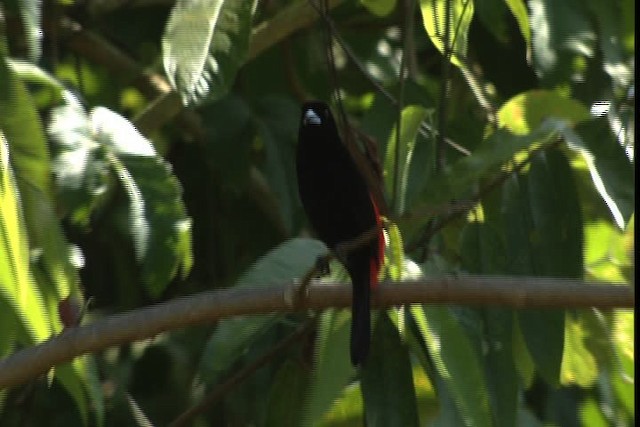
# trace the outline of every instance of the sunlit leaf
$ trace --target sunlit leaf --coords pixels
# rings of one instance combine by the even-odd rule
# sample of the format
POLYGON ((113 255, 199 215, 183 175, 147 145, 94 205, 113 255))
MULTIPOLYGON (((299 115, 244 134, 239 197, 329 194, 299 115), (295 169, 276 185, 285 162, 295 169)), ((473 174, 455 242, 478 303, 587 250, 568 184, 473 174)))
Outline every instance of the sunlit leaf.
POLYGON ((417 324, 438 372, 448 389, 466 423, 476 426, 488 426, 492 425, 488 393, 481 361, 477 352, 460 324, 448 307, 432 306, 421 307, 413 305, 411 312, 417 324))
POLYGON ((573 77, 574 69, 573 59, 577 56, 592 57, 595 53, 595 42, 597 38, 586 10, 586 3, 579 0, 567 0, 559 2, 552 0, 530 0, 528 6, 530 11, 529 18, 531 30, 532 54, 533 65, 537 74, 548 87, 552 87, 573 77))
POLYGON ((604 119, 596 119, 580 124, 573 132, 566 135, 570 147, 579 151, 587 162, 593 183, 599 193, 609 208, 617 226, 621 229, 625 227, 635 209, 635 194, 634 165, 627 156, 624 149, 618 142, 604 119))
POLYGON ((394 9, 398 0, 360 0, 360 2, 368 11, 377 16, 382 17, 389 15, 394 9))
MULTIPOLYGON (((0 204, 2 208, 0 212, 0 297, 3 303, 3 309, 10 308, 6 315, 15 316, 15 321, 5 324, 1 327, 3 331, 1 335, 18 339, 25 344, 30 344, 42 341, 49 337, 53 331, 49 319, 51 315, 44 304, 43 298, 31 272, 29 257, 29 246, 19 193, 10 164, 10 157, 7 142, 0 131, 0 204), (4 328, 13 325, 22 325, 17 332, 5 331, 4 328)), ((4 342, 5 349, 11 342, 4 342)))
POLYGON ((519 94, 504 103, 498 112, 498 121, 500 127, 504 127, 517 135, 526 135, 541 124, 545 118, 550 117, 567 120, 569 123, 574 124, 589 119, 589 111, 584 105, 577 101, 563 96, 555 92, 546 90, 533 90, 519 94))
POLYGON ((237 71, 244 61, 248 50, 254 2, 242 0, 178 0, 174 6, 168 20, 162 42, 164 67, 172 86, 178 90, 185 104, 198 104, 206 100, 215 100, 225 95, 232 86, 237 71))
POLYGON ((425 29, 432 43, 437 47, 439 51, 445 55, 449 54, 452 63, 460 67, 465 67, 467 54, 468 34, 474 11, 474 3, 470 0, 420 0, 420 8, 422 13, 423 23, 425 29), (449 15, 447 16, 446 10, 449 10, 449 15), (446 34, 448 28, 448 38, 446 34), (445 42, 449 42, 446 47, 445 42))
POLYGON ((411 105, 404 108, 401 114, 400 135, 397 135, 397 125, 393 130, 387 144, 383 173, 386 194, 394 201, 396 213, 401 214, 405 208, 405 199, 410 168, 417 135, 421 124, 427 114, 428 110, 421 106, 417 105, 411 105))
POLYGON ((590 388, 596 380, 598 372, 595 358, 585 346, 584 340, 586 332, 579 319, 567 314, 565 326, 564 352, 561 369, 561 375, 560 380, 563 385, 567 385, 576 384, 584 388, 590 388))
POLYGON ((315 367, 304 412, 303 426, 312 425, 330 408, 332 404, 340 395, 343 389, 349 382, 355 372, 349 358, 350 314, 347 310, 328 310, 321 314, 316 342, 316 348, 314 360, 315 367))

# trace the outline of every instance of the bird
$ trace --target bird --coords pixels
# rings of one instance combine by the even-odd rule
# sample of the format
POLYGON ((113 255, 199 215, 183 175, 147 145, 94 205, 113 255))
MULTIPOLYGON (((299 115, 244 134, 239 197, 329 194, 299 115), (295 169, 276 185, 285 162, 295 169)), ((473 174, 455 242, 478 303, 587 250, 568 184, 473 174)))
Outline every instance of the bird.
POLYGON ((327 104, 321 101, 309 101, 302 104, 296 153, 296 167, 299 197, 310 224, 316 235, 333 253, 344 266, 352 282, 352 314, 350 348, 351 363, 357 367, 365 362, 369 352, 371 328, 370 309, 371 290, 377 286, 378 274, 383 258, 384 242, 379 211, 365 181, 348 149, 342 142, 333 116, 327 104), (350 250, 344 250, 346 244, 373 230, 376 235, 364 244, 356 245, 350 250))

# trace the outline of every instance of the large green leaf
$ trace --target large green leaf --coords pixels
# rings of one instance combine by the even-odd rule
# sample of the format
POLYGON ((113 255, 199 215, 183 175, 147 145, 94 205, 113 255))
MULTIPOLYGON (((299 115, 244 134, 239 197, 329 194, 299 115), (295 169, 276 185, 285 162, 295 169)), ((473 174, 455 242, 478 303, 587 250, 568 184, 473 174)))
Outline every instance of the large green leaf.
POLYGON ((312 425, 326 413, 333 401, 339 397, 343 389, 356 372, 349 361, 348 355, 351 317, 348 310, 328 310, 321 314, 318 335, 316 339, 315 368, 309 390, 304 413, 304 426, 312 425))
POLYGON ((265 426, 292 427, 299 427, 301 420, 304 400, 306 396, 305 392, 308 384, 309 376, 309 372, 301 363, 297 363, 291 360, 286 360, 279 369, 273 381, 269 394, 269 399, 265 426))
POLYGON ((474 6, 476 15, 482 23, 485 28, 499 41, 504 43, 507 39, 507 33, 508 29, 506 20, 505 18, 508 11, 506 1, 504 0, 485 0, 487 1, 474 2, 474 6))
POLYGON ((2 208, 0 212, 0 295, 3 311, 10 308, 6 315, 12 317, 14 321, 5 323, 0 326, 2 341, 1 347, 5 349, 9 348, 13 340, 17 339, 25 344, 33 344, 47 339, 52 333, 51 315, 44 303, 42 295, 32 275, 29 259, 29 246, 19 193, 10 164, 10 156, 7 142, 0 131, 0 204, 2 208), (18 324, 22 326, 17 331, 4 329, 18 324))
POLYGON ((533 157, 528 177, 531 216, 533 221, 533 226, 529 238, 533 248, 534 274, 543 276, 577 278, 583 275, 583 228, 581 209, 572 171, 565 155, 560 150, 554 149, 539 153, 533 157))
POLYGON ((634 177, 635 169, 632 160, 626 155, 624 147, 619 144, 605 119, 601 118, 582 123, 576 127, 575 132, 566 135, 570 147, 581 152, 588 166, 595 187, 607 205, 616 224, 620 229, 624 229, 635 209, 635 182, 634 177))
POLYGON ((386 313, 382 312, 378 318, 373 334, 369 356, 361 371, 361 386, 365 404, 366 426, 418 426, 418 416, 416 404, 416 398, 409 355, 407 349, 403 344, 397 328, 386 313))
MULTIPOLYGON (((564 155, 557 149, 534 155, 529 173, 525 179, 515 177, 507 182, 504 191, 504 211, 505 215, 508 270, 515 274, 560 277, 581 277, 583 269, 582 260, 582 225, 580 208, 570 167, 564 155)), ((558 384, 563 351, 564 333, 564 312, 560 310, 527 309, 518 312, 520 327, 530 353, 539 372, 546 381, 554 385, 558 384)))
POLYGON ((506 0, 506 3, 512 13, 516 19, 519 28, 522 35, 525 40, 527 48, 527 52, 530 48, 531 40, 531 32, 527 8, 526 4, 524 0, 506 0))
MULTIPOLYGON (((487 308, 477 309, 465 308, 464 310, 476 316, 470 324, 479 325, 483 327, 466 328, 467 333, 474 334, 476 349, 482 356, 495 426, 507 427, 515 424, 518 405, 518 394, 519 390, 513 348, 513 325, 515 321, 513 310, 500 308, 487 308)), ((505 272, 505 246, 502 235, 491 218, 485 218, 485 222, 475 222, 467 224, 463 230, 461 240, 461 248, 462 264, 465 271, 474 274, 499 274, 505 272)))
POLYGON ((189 272, 192 263, 191 246, 191 223, 183 203, 181 186, 168 165, 157 155, 151 142, 142 136, 128 120, 103 107, 96 107, 88 116, 74 97, 67 93, 65 97, 66 103, 52 111, 52 119, 48 130, 55 148, 54 171, 67 214, 75 221, 86 226, 92 216, 105 201, 104 195, 118 183, 127 196, 128 202, 125 227, 131 237, 137 260, 142 267, 142 276, 149 292, 154 297, 158 297, 172 278, 182 269, 183 278, 189 272))
POLYGON ((589 119, 589 111, 584 105, 577 101, 563 96, 556 92, 547 90, 532 90, 517 95, 505 102, 498 112, 497 116, 500 127, 504 127, 517 135, 525 135, 535 129, 548 117, 563 119, 573 124, 589 119))
POLYGON ((586 389, 592 387, 597 379, 598 371, 595 358, 586 346, 585 339, 588 333, 579 316, 574 316, 567 313, 565 325, 564 351, 561 369, 561 376, 560 380, 563 385, 570 385, 575 384, 586 389))
MULTIPOLYGON (((214 383, 219 377, 221 373, 225 372, 252 343, 272 327, 281 317, 276 315, 261 315, 257 316, 244 316, 220 321, 208 341, 202 355, 199 370, 204 381, 208 383, 214 383)), ((313 267, 317 257, 326 253, 327 249, 319 240, 296 238, 283 243, 270 251, 254 263, 239 279, 236 286, 261 286, 280 285, 284 283, 291 283, 296 279, 301 278, 309 269, 313 267)))
POLYGON ((8 0, 3 2, 5 8, 8 13, 20 15, 21 20, 21 24, 14 23, 15 27, 11 33, 13 36, 19 34, 20 45, 22 43, 21 49, 26 49, 26 53, 29 60, 35 63, 40 59, 42 48, 42 43, 43 33, 41 24, 42 12, 43 7, 39 0, 8 0))
POLYGON ((618 88, 627 89, 634 79, 633 60, 628 58, 627 52, 624 51, 625 46, 621 42, 626 35, 623 23, 624 15, 623 7, 619 7, 621 2, 604 2, 596 0, 589 0, 587 3, 592 16, 595 20, 599 35, 598 40, 600 49, 603 55, 602 62, 603 69, 607 73, 618 88))
POLYGON ((398 126, 394 127, 387 144, 383 172, 384 183, 386 193, 393 202, 395 208, 396 214, 402 214, 405 209, 405 203, 407 186, 413 153, 416 143, 416 138, 422 122, 429 111, 420 105, 411 105, 404 108, 401 114, 400 123, 400 135, 398 136, 398 126))
POLYGON ((89 122, 95 139, 106 151, 105 158, 126 193, 129 200, 128 214, 128 226, 138 261, 142 264, 143 278, 151 295, 157 298, 181 267, 184 278, 192 266, 191 243, 191 223, 181 199, 182 190, 170 167, 156 154, 151 142, 142 136, 129 121, 105 108, 97 107, 90 113, 89 122))
POLYGON ((462 326, 449 307, 439 306, 412 306, 411 312, 430 353, 438 373, 446 386, 466 424, 476 426, 492 426, 492 419, 488 392, 481 359, 462 326))
POLYGON ((185 104, 199 104, 206 100, 217 100, 226 94, 234 82, 236 73, 245 60, 249 43, 254 2, 243 0, 178 0, 174 6, 166 26, 162 42, 164 66, 167 75, 172 85, 180 94, 185 104))
POLYGON ((566 0, 562 1, 546 0, 530 0, 528 4, 530 12, 529 18, 532 35, 532 60, 536 73, 542 80, 546 87, 551 87, 569 81, 576 70, 574 60, 577 56, 592 57, 595 53, 595 44, 596 36, 586 10, 585 2, 578 0, 566 0))
POLYGON ((65 103, 51 111, 50 118, 47 130, 52 142, 52 153, 53 157, 52 166, 58 194, 58 201, 62 213, 70 218, 71 222, 84 227, 88 226, 91 218, 104 200, 113 181, 110 177, 108 164, 101 146, 91 131, 88 118, 80 102, 66 91, 63 95, 65 103))
POLYGON ((425 29, 431 41, 438 49, 443 54, 450 53, 452 63, 460 67, 465 67, 467 52, 468 34, 474 11, 474 2, 471 0, 420 0, 420 8, 422 13, 423 23, 425 29), (447 29, 446 22, 448 18, 448 49, 445 49, 445 33, 447 29), (449 8, 449 16, 445 13, 449 8))
POLYGON ((397 0, 360 0, 360 2, 368 11, 377 16, 382 17, 389 15, 393 10, 396 6, 397 0))
POLYGON ((435 212, 441 211, 444 205, 452 200, 469 196, 477 181, 491 171, 495 170, 508 161, 519 151, 527 148, 536 143, 545 143, 552 140, 558 133, 566 129, 566 124, 562 121, 547 119, 530 134, 523 136, 517 136, 505 130, 499 130, 494 133, 486 140, 469 156, 462 158, 446 168, 426 186, 420 203, 404 216, 400 222, 404 236, 412 236, 411 231, 423 226, 435 212))
POLYGON ((51 198, 49 155, 40 119, 30 96, 23 83, 18 77, 13 69, 9 67, 4 57, 4 47, 0 40, 0 126, 10 144, 11 159, 18 184, 24 182, 41 190, 46 198, 51 198))

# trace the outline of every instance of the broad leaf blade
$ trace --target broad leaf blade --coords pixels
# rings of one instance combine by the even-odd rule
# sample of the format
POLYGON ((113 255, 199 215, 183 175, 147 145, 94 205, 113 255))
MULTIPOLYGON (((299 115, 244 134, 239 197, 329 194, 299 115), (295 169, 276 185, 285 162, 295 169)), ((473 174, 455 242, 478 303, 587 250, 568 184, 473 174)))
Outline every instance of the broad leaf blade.
POLYGON ((340 395, 353 376, 355 372, 349 360, 350 313, 346 310, 326 310, 320 317, 318 336, 316 340, 315 367, 305 408, 303 426, 312 425, 325 414, 332 404, 340 395))
POLYGON ((498 118, 499 126, 506 128, 517 135, 525 135, 540 126, 546 117, 552 117, 565 120, 573 124, 589 119, 589 111, 584 105, 573 99, 562 96, 556 92, 545 90, 532 90, 517 95, 505 102, 498 112, 498 118))
POLYGON ((162 42, 165 71, 173 87, 177 89, 185 104, 199 104, 206 100, 215 100, 225 95, 233 84, 237 71, 244 61, 247 53, 250 35, 253 9, 253 1, 239 0, 178 0, 175 5, 168 20, 162 42))
POLYGON ((420 5, 424 27, 432 42, 441 53, 446 54, 448 51, 451 55, 451 62, 459 67, 464 67, 467 54, 468 34, 474 11, 474 3, 470 0, 420 0, 420 5), (447 4, 449 2, 448 48, 445 49, 446 16, 447 4))
POLYGON ((406 192, 412 158, 416 142, 416 138, 421 124, 429 111, 423 107, 418 105, 410 105, 403 109, 400 120, 400 135, 398 136, 398 126, 394 127, 390 137, 386 146, 386 152, 383 173, 386 194, 392 199, 395 207, 396 213, 401 214, 405 208, 406 192))
POLYGON ((168 165, 156 154, 151 142, 142 136, 129 121, 103 107, 98 107, 93 110, 89 118, 93 137, 106 152, 105 157, 129 200, 128 213, 128 227, 132 238, 137 259, 142 267, 143 278, 151 295, 155 298, 159 296, 171 279, 175 277, 180 268, 184 278, 192 266, 191 239, 191 222, 181 198, 182 194, 181 186, 168 165))
POLYGON ((566 135, 570 147, 579 150, 586 160, 594 185, 607 205, 618 227, 623 230, 635 210, 635 195, 634 164, 627 156, 624 149, 615 138, 605 119, 596 119, 576 126, 575 132, 566 135))
POLYGON ((403 344, 396 327, 384 311, 378 318, 372 338, 370 355, 361 370, 361 386, 365 404, 366 426, 418 426, 418 414, 416 404, 416 398, 409 355, 407 349, 403 344))
MULTIPOLYGON (((20 324, 21 328, 13 338, 18 339, 26 345, 43 341, 52 334, 50 315, 47 311, 40 291, 32 275, 29 259, 29 249, 26 228, 24 222, 18 189, 10 165, 8 145, 0 131, 0 206, 0 264, 0 298, 4 301, 3 310, 7 310, 5 305, 11 308, 7 315, 15 316, 16 324, 20 324)), ((4 331, 5 327, 13 323, 9 323, 2 326, 2 335, 8 337, 12 335, 9 331, 4 331)), ((4 348, 8 347, 11 342, 2 342, 4 348)))
POLYGON ((475 426, 491 426, 492 422, 487 389, 481 360, 469 338, 459 322, 453 314, 450 308, 442 306, 412 306, 411 312, 434 361, 437 372, 442 378, 447 388, 466 423, 475 426))

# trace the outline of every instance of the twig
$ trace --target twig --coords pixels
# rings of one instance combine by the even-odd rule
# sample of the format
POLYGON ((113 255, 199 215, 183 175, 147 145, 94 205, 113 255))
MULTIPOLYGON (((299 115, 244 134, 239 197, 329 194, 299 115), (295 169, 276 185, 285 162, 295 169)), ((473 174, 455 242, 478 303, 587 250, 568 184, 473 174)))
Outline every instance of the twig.
MULTIPOLYGON (((302 304, 294 306, 286 295, 290 295, 292 284, 279 286, 240 287, 208 291, 115 315, 107 316, 92 324, 70 329, 40 344, 23 349, 0 361, 0 389, 14 386, 44 373, 55 366, 69 361, 78 356, 122 344, 152 337, 162 332, 236 316, 243 315, 298 311, 306 309, 320 310, 332 307, 349 307, 351 303, 351 286, 346 284, 311 284, 302 304)), ((372 304, 380 308, 408 304, 457 304, 507 306, 517 308, 568 307, 635 308, 635 286, 615 286, 611 283, 597 284, 565 279, 520 277, 469 277, 447 277, 408 282, 383 283, 379 285, 372 299, 372 304)))

